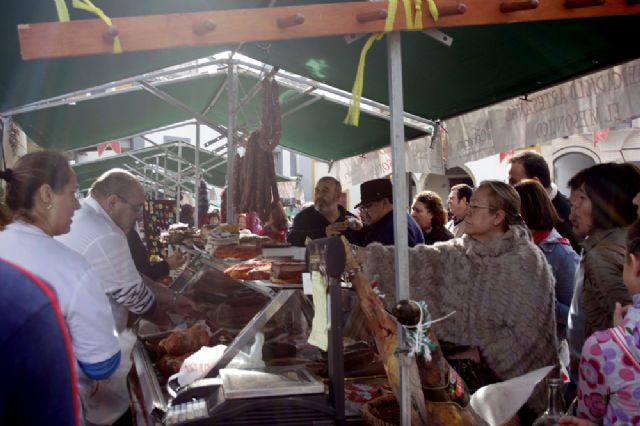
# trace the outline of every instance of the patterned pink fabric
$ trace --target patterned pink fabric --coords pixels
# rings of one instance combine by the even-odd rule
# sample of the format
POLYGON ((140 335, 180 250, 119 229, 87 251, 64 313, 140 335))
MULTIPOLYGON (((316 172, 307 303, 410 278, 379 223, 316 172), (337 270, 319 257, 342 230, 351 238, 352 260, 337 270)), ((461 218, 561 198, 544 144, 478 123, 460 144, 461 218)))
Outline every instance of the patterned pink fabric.
POLYGON ((640 425, 640 295, 635 295, 633 299, 634 305, 627 314, 619 330, 626 344, 626 352, 613 338, 612 329, 596 332, 584 344, 580 366, 580 377, 578 391, 578 400, 577 415, 603 425, 640 425))

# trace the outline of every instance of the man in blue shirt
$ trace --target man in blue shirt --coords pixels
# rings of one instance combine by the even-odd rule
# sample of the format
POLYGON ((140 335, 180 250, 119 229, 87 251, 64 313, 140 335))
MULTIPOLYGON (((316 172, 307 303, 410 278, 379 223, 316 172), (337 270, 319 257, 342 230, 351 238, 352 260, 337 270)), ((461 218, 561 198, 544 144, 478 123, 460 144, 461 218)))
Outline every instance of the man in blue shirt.
MULTIPOLYGON (((362 217, 365 223, 365 234, 362 246, 366 246, 371 243, 376 242, 386 245, 394 245, 394 230, 392 197, 393 191, 392 182, 388 179, 384 178, 382 179, 375 179, 362 183, 360 187, 361 197, 361 201, 356 207, 361 209, 363 213, 362 217)), ((408 240, 408 245, 412 247, 418 244, 423 244, 424 240, 423 233, 413 218, 407 212, 408 240)))
POLYGON ((45 283, 30 273, 0 259, 0 352, 0 375, 2 382, 0 389, 0 425, 23 425, 80 426, 79 401, 75 371, 75 360, 64 320, 54 291, 45 283))

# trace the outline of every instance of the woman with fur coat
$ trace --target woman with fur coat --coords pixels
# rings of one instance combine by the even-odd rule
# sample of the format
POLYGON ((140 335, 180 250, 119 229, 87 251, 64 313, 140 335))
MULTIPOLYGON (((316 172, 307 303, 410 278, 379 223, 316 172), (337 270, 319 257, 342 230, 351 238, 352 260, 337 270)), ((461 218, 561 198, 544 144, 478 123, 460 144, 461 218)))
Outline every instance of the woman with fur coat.
MULTIPOLYGON (((473 193, 465 221, 465 236, 432 246, 419 246, 409 249, 409 262, 411 299, 427 301, 433 318, 440 318, 454 311, 454 315, 432 326, 440 341, 464 348, 460 356, 471 360, 472 370, 481 371, 478 386, 512 378, 545 366, 557 364, 554 283, 553 274, 542 253, 531 240, 520 215, 520 199, 514 188, 499 181, 486 181, 473 193)), ((389 309, 394 305, 394 248, 372 243, 359 257, 368 276, 377 281, 381 291, 386 294, 385 303, 389 309)), ((541 412, 545 407, 544 386, 538 386, 529 404, 536 411, 541 412)), ((477 379, 465 377, 464 370, 461 374, 468 382, 477 379)))

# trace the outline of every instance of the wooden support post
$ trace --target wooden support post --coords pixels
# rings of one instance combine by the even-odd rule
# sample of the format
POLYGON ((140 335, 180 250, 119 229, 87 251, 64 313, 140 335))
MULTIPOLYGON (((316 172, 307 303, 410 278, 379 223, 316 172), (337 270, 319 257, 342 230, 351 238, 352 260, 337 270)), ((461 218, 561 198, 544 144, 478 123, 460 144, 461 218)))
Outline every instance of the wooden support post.
POLYGON ((439 16, 442 17, 450 16, 455 15, 461 15, 465 13, 468 7, 464 4, 463 3, 453 6, 443 6, 438 8, 439 10, 439 16))
POLYGON ((216 26, 216 25, 213 21, 209 20, 205 20, 194 24, 193 29, 193 33, 198 36, 202 36, 215 30, 216 26))
POLYGON ((566 0, 565 5, 565 7, 571 9, 575 8, 579 8, 595 6, 600 6, 604 4, 606 0, 566 0))
POLYGON ((359 23, 363 23, 376 21, 381 20, 386 20, 388 14, 386 9, 378 9, 376 10, 370 11, 357 14, 356 18, 359 23))
POLYGON ((279 28, 284 29, 303 24, 305 20, 304 15, 300 13, 296 13, 296 14, 285 16, 277 19, 277 24, 279 28))
POLYGON ((539 6, 539 0, 523 0, 525 1, 504 2, 500 4, 500 11, 503 13, 507 13, 526 10, 535 9, 539 6))
MULTIPOLYGON (((113 24, 121 41, 123 52, 129 52, 206 45, 219 45, 247 42, 279 40, 383 32, 388 2, 359 2, 352 2, 199 12, 164 15, 112 18, 113 24), (283 26, 273 25, 281 20, 283 26)), ((640 0, 582 0, 545 0, 535 9, 520 9, 517 14, 503 13, 495 0, 464 0, 464 4, 451 0, 438 1, 441 19, 435 22, 431 19, 427 8, 422 8, 424 29, 479 25, 488 25, 524 22, 629 15, 640 13, 640 0), (487 7, 491 3, 497 7, 487 7)), ((104 22, 98 19, 61 22, 22 24, 18 27, 22 59, 36 59, 113 53, 113 46, 103 40, 104 22)), ((404 14, 399 11, 394 22, 393 31, 401 31, 409 29, 404 14)), ((512 0, 511 4, 532 4, 519 0, 512 0)))
POLYGON ((113 43, 114 39, 118 36, 118 29, 117 27, 112 25, 103 33, 103 37, 104 41, 110 44, 113 43))

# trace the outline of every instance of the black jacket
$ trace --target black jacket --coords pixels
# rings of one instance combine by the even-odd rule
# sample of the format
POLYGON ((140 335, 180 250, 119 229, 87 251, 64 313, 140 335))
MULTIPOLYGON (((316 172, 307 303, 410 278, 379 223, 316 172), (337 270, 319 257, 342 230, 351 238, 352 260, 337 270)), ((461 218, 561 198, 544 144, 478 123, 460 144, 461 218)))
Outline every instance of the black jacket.
MULTIPOLYGON (((326 227, 331 224, 327 219, 312 206, 298 213, 294 218, 293 223, 287 235, 287 241, 296 246, 304 247, 306 237, 312 239, 326 238, 326 227)), ((359 245, 361 242, 361 232, 349 229, 342 233, 351 244, 359 245)), ((342 206, 338 205, 340 215, 336 221, 337 222, 345 221, 347 217, 356 217, 342 206)))
POLYGON ((150 262, 148 253, 138 233, 134 228, 127 235, 128 243, 133 260, 137 270, 142 274, 153 280, 159 280, 169 275, 170 268, 166 261, 156 262, 150 262))
POLYGON ((569 240, 574 250, 579 254, 582 248, 578 236, 573 232, 571 223, 569 219, 571 210, 570 203, 567 197, 558 191, 556 195, 552 200, 552 203, 556 210, 561 221, 555 227, 560 234, 569 240))
POLYGON ((437 242, 447 241, 454 238, 454 235, 450 231, 443 227, 438 228, 433 228, 427 233, 423 232, 424 240, 425 240, 424 245, 431 245, 437 242))
MULTIPOLYGON (((373 225, 367 226, 365 228, 365 234, 362 246, 366 246, 371 243, 377 242, 383 245, 394 245, 394 234, 393 211, 391 211, 373 225)), ((408 243, 409 247, 413 247, 418 244, 424 244, 424 239, 423 234, 415 220, 407 213, 408 239, 408 243)))

